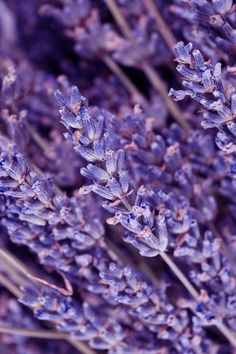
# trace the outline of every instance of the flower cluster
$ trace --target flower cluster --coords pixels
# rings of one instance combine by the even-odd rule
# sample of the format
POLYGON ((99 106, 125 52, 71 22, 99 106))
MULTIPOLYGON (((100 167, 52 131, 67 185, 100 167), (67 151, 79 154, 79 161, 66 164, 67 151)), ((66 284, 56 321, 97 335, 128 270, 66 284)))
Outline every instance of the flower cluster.
MULTIPOLYGON (((153 257, 166 251, 169 242, 174 251, 174 256, 184 258, 190 268, 190 274, 193 281, 205 294, 205 301, 214 312, 209 319, 220 317, 215 304, 222 301, 225 313, 224 318, 229 320, 233 327, 234 319, 229 312, 229 304, 234 293, 235 278, 230 267, 227 263, 227 258, 220 250, 220 240, 215 234, 215 240, 208 228, 204 231, 204 237, 200 237, 200 224, 212 221, 216 210, 216 202, 210 197, 204 209, 205 219, 194 210, 194 203, 188 200, 191 194, 181 198, 174 191, 167 193, 161 190, 157 192, 144 186, 140 186, 135 193, 134 188, 129 189, 130 183, 127 172, 123 170, 124 162, 124 150, 112 150, 112 144, 109 140, 103 115, 92 115, 86 104, 85 98, 81 95, 76 87, 72 87, 70 99, 66 99, 60 92, 55 93, 60 104, 60 110, 62 121, 70 133, 65 135, 75 146, 75 150, 86 160, 91 163, 81 169, 81 173, 94 183, 84 187, 79 192, 83 194, 92 191, 99 195, 106 201, 102 203, 104 208, 115 216, 107 220, 109 224, 115 225, 119 222, 126 231, 124 240, 139 249, 140 254, 144 256, 153 257), (219 296, 218 290, 219 276, 222 286, 225 280, 227 284, 223 297, 219 296), (204 285, 208 279, 208 286, 204 285), (154 214, 157 209, 158 215, 154 214)), ((181 157, 178 144, 174 144, 167 149, 164 159, 168 168, 176 173, 177 166, 181 167, 181 157)), ((196 203, 200 202, 201 198, 196 189, 196 203)), ((209 320, 207 312, 204 319, 209 320)), ((192 187, 198 189, 197 184, 192 187)), ((130 297, 127 301, 133 301, 130 297)))
POLYGON ((205 61, 200 51, 193 48, 191 42, 185 46, 183 42, 179 42, 176 46, 177 58, 178 64, 177 69, 183 78, 182 82, 185 89, 176 91, 171 89, 169 94, 173 96, 175 100, 182 100, 186 95, 189 96, 200 103, 204 112, 201 124, 205 129, 210 128, 217 128, 218 132, 216 136, 216 144, 226 155, 230 157, 231 167, 231 172, 234 176, 235 164, 235 138, 236 130, 235 126, 236 102, 236 95, 234 86, 230 84, 225 84, 222 75, 220 63, 213 65, 209 62, 205 61))
POLYGON ((126 334, 122 332, 122 328, 117 324, 115 319, 108 318, 106 314, 98 317, 96 313, 88 303, 84 302, 83 307, 78 304, 74 303, 72 299, 59 294, 53 290, 45 288, 40 291, 30 288, 25 288, 23 297, 20 301, 30 307, 34 310, 35 317, 39 319, 53 322, 59 330, 69 333, 72 338, 78 340, 85 340, 89 341, 91 347, 98 349, 105 349, 114 348, 111 352, 115 353, 116 347, 126 336, 126 334))
POLYGON ((60 112, 63 123, 70 132, 67 136, 75 145, 75 149, 89 164, 81 169, 81 174, 93 182, 92 184, 81 189, 79 192, 83 194, 92 191, 102 197, 105 201, 102 206, 115 216, 108 220, 109 224, 115 225, 119 222, 129 233, 125 240, 137 247, 142 255, 152 257, 165 250, 167 246, 167 234, 164 215, 160 215, 155 218, 146 199, 148 192, 144 186, 139 187, 136 194, 130 185, 128 174, 124 166, 124 152, 121 148, 116 152, 112 147, 111 139, 108 133, 105 133, 105 119, 104 115, 100 115, 93 117, 86 106, 86 99, 81 95, 75 85, 71 90, 71 95, 69 100, 65 100, 60 91, 55 92, 60 105, 60 112), (158 237, 152 233, 152 228, 156 222, 160 230, 158 237))
POLYGON ((80 0, 33 0, 29 2, 0 0, 0 179, 0 308, 0 334, 1 348, 4 353, 57 354, 137 354, 234 354, 236 346, 236 274, 235 267, 236 236, 236 178, 236 86, 234 62, 236 50, 235 2, 231 0, 106 0, 102 1, 80 0), (176 71, 172 62, 178 63, 176 71))
POLYGON ((189 27, 185 29, 184 34, 187 40, 193 41, 193 43, 202 45, 202 51, 213 58, 216 46, 218 49, 218 54, 221 58, 225 58, 229 59, 235 57, 236 43, 236 31, 234 15, 235 17, 235 6, 232 0, 189 0, 179 4, 177 0, 175 4, 171 5, 172 12, 188 21, 189 27), (208 34, 207 39, 205 36, 206 32, 208 34))

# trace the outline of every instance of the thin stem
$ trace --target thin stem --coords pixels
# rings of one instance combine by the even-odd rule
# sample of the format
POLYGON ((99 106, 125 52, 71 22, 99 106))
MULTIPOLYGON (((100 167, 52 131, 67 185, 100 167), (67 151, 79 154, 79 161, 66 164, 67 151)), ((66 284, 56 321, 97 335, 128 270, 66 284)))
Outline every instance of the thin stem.
POLYGON ((73 289, 71 285, 68 280, 63 273, 60 273, 64 280, 66 289, 64 289, 60 287, 48 282, 45 280, 38 277, 36 277, 29 272, 28 269, 25 268, 20 261, 6 251, 2 249, 0 249, 0 256, 4 259, 14 267, 28 278, 32 280, 47 286, 58 291, 64 295, 67 296, 71 296, 73 293, 73 289))
POLYGON ((236 348, 236 337, 235 333, 232 333, 223 322, 219 321, 218 320, 215 324, 215 325, 221 333, 225 334, 224 335, 232 345, 233 346, 236 348))
POLYGON ((50 145, 45 139, 40 136, 30 124, 26 123, 25 123, 33 139, 38 145, 45 153, 49 151, 50 147, 50 145))
POLYGON ((160 253, 160 256, 173 272, 176 276, 189 292, 198 303, 199 300, 199 296, 198 292, 190 282, 187 278, 178 267, 167 254, 163 252, 164 253, 160 253))
MULTIPOLYGON (((46 156, 47 159, 48 157, 48 151, 50 150, 51 146, 50 142, 49 142, 41 136, 40 135, 27 121, 26 126, 29 131, 31 137, 35 143, 39 146, 46 156)), ((30 165, 35 172, 41 177, 44 177, 44 174, 42 170, 31 161, 29 159, 30 165)), ((58 193, 62 194, 62 192, 56 185, 55 187, 58 193)))
POLYGON ((178 106, 168 95, 167 89, 157 73, 152 66, 147 63, 142 64, 142 68, 147 77, 155 90, 161 95, 169 111, 177 122, 182 126, 187 133, 191 132, 190 131, 190 127, 189 125, 183 117, 183 115, 178 106))
POLYGON ((28 273, 28 269, 23 265, 23 263, 14 256, 11 254, 5 249, 1 248, 0 251, 0 258, 2 258, 4 262, 5 262, 9 263, 12 267, 18 270, 25 275, 25 273, 28 273))
POLYGON ((0 333, 4 333, 8 334, 24 336, 35 338, 47 339, 51 339, 64 340, 68 338, 68 335, 64 333, 60 333, 55 331, 47 330, 22 328, 8 327, 7 327, 0 325, 0 333))
POLYGON ((68 334, 64 333, 60 333, 55 331, 49 330, 35 329, 21 328, 11 327, 7 327, 0 325, 0 333, 13 335, 24 336, 31 338, 47 339, 58 340, 65 340, 67 341, 82 353, 85 354, 95 354, 97 353, 90 348, 84 343, 76 341, 73 341, 68 334))
POLYGON ((116 75, 127 90, 132 96, 133 100, 137 103, 141 104, 144 108, 148 108, 148 102, 146 99, 133 83, 127 76, 118 64, 110 57, 106 55, 103 58, 103 60, 110 70, 116 75))
POLYGON ((120 28, 120 29, 124 36, 125 37, 130 40, 134 45, 135 41, 135 40, 132 32, 127 22, 120 9, 114 0, 105 0, 105 2, 107 6, 108 7, 120 28))
MULTIPOLYGON (((161 252, 160 255, 160 256, 163 260, 173 272, 176 276, 189 292, 192 296, 198 303, 199 299, 199 294, 198 292, 188 279, 179 268, 165 252, 161 252)), ((123 202, 123 206, 126 207, 126 206, 123 202)))
POLYGON ((78 349, 81 353, 82 354, 97 354, 97 352, 96 352, 87 345, 84 343, 72 340, 73 339, 67 339, 67 343, 68 341, 74 348, 78 349))
POLYGON ((174 52, 173 48, 177 42, 172 32, 167 24, 163 18, 161 14, 153 0, 144 0, 144 3, 147 8, 149 11, 151 16, 155 19, 158 29, 169 48, 172 53, 174 54, 174 52))
MULTIPOLYGON (((161 257, 164 261, 170 268, 176 276, 189 292, 198 303, 199 300, 199 294, 192 284, 191 284, 187 278, 177 266, 166 253, 160 253, 161 257)), ((231 332, 223 322, 219 320, 216 320, 214 324, 218 329, 228 340, 236 349, 236 337, 235 333, 231 332)))
POLYGON ((150 266, 143 260, 139 258, 138 259, 138 265, 143 272, 154 286, 156 289, 160 289, 160 284, 159 280, 154 272, 150 266))
POLYGON ((19 298, 23 295, 23 292, 7 278, 5 275, 1 274, 0 275, 0 284, 1 284, 11 293, 16 297, 19 298))
POLYGON ((0 255, 0 266, 4 273, 6 273, 11 276, 11 278, 14 282, 14 283, 23 285, 27 283, 27 281, 24 275, 20 274, 17 272, 16 272, 15 268, 14 268, 0 255))
MULTIPOLYGON (((64 339, 61 337, 65 336, 65 338, 69 344, 70 344, 75 348, 80 351, 81 354, 96 354, 96 352, 94 351, 84 343, 76 341, 72 339, 67 335, 63 333, 58 333, 59 338, 54 338, 50 337, 52 339, 64 339)), ((12 281, 2 274, 0 274, 0 284, 1 284, 12 294, 17 298, 21 298, 23 296, 23 292, 14 284, 13 285, 12 281)), ((16 329, 18 333, 12 333, 12 330, 15 330, 11 328, 11 333, 5 331, 9 330, 9 327, 8 329, 4 327, 0 327, 0 333, 6 333, 13 334, 29 336, 30 333, 29 333, 27 329, 23 329, 24 332, 22 332, 22 329, 16 329), (20 330, 22 334, 20 334, 19 331, 20 330), (2 328, 2 332, 1 331, 2 328)), ((43 339, 47 338, 41 336, 37 338, 45 338, 43 339)), ((19 287, 23 284, 18 284, 19 287)), ((50 338, 48 337, 47 337, 48 340, 50 338)), ((32 332, 31 335, 32 337, 32 332)))
MULTIPOLYGON (((187 133, 191 130, 189 125, 183 118, 183 116, 177 105, 168 95, 168 93, 164 84, 152 66, 147 63, 143 63, 145 64, 141 64, 141 68, 142 68, 154 89, 161 95, 164 100, 169 111, 172 115, 175 120, 180 124, 187 133)), ((126 19, 123 15, 119 7, 114 0, 105 0, 105 1, 115 20, 119 26, 124 36, 135 46, 137 45, 135 38, 126 19)))
POLYGON ((227 258, 230 260, 232 266, 231 268, 234 275, 236 276, 235 260, 235 256, 234 252, 226 240, 224 236, 219 233, 217 229, 212 222, 209 225, 209 227, 213 233, 216 237, 222 240, 221 245, 222 254, 227 258))
MULTIPOLYGON (((134 253, 132 248, 127 245, 128 249, 132 252, 137 261, 137 265, 140 270, 146 275, 147 279, 153 284, 155 288, 159 288, 159 283, 155 273, 154 272, 142 258, 137 256, 137 253, 134 253)), ((121 261, 124 266, 131 263, 135 268, 135 265, 130 261, 129 256, 130 255, 125 254, 121 249, 117 247, 115 243, 108 239, 104 240, 108 246, 108 249, 111 250, 113 255, 114 255, 113 259, 116 261, 121 261)))

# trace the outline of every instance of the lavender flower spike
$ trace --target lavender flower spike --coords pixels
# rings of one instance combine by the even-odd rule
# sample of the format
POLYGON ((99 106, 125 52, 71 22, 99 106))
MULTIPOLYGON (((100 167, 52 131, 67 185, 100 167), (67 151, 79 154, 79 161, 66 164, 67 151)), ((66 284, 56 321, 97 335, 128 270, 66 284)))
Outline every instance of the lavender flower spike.
POLYGON ((193 48, 191 44, 184 46, 183 42, 179 42, 176 46, 177 57, 176 60, 179 64, 176 68, 183 77, 182 83, 185 89, 177 91, 172 88, 169 93, 176 101, 181 100, 186 96, 189 96, 200 104, 203 109, 203 117, 201 122, 202 128, 217 128, 218 132, 215 140, 217 145, 225 154, 231 166, 229 173, 233 176, 235 176, 235 169, 236 161, 235 157, 236 147, 236 134, 235 121, 236 117, 235 108, 235 101, 236 93, 234 85, 227 86, 224 81, 221 67, 221 63, 217 63, 213 66, 210 61, 204 60, 203 56, 199 50, 193 48), (184 51, 185 55, 182 54, 184 51))
MULTIPOLYGON (((70 99, 66 99, 59 90, 56 93, 56 97, 59 103, 62 122, 68 130, 70 134, 68 139, 73 141, 75 150, 86 160, 90 162, 87 167, 81 169, 81 174, 93 182, 90 186, 80 189, 81 193, 86 193, 92 191, 106 200, 103 206, 109 211, 113 213, 113 217, 108 219, 108 223, 113 224, 119 223, 126 229, 127 233, 125 241, 131 243, 139 250, 140 254, 149 257, 153 257, 164 251, 167 246, 167 237, 163 243, 163 237, 159 241, 159 236, 153 233, 155 218, 146 199, 148 193, 144 187, 140 187, 136 193, 132 190, 127 171, 125 169, 124 150, 120 149, 116 151, 112 144, 112 137, 106 132, 106 113, 102 112, 95 116, 91 112, 84 97, 80 93, 77 87, 73 86, 71 89, 71 95, 70 99)), ((163 214, 161 224, 164 231, 165 225, 165 218, 163 214)))

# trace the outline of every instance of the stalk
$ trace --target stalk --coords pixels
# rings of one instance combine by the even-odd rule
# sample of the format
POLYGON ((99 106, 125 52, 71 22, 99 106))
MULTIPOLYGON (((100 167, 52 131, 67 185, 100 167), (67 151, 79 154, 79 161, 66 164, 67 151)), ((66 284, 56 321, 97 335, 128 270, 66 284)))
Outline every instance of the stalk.
POLYGON ((163 18, 158 8, 153 0, 144 0, 144 4, 149 11, 151 17, 155 19, 158 29, 173 55, 175 54, 173 48, 175 45, 177 41, 174 35, 169 27, 163 18))
MULTIPOLYGON (((195 288, 190 282, 187 278, 172 260, 166 253, 161 253, 160 256, 173 272, 175 275, 188 291, 196 301, 197 302, 199 301, 199 297, 200 295, 195 288)), ((217 328, 227 339, 231 344, 233 346, 236 348, 236 337, 235 333, 234 333, 227 328, 227 327, 221 320, 217 319, 214 323, 217 328)))
POLYGON ((19 298, 22 296, 22 291, 8 278, 4 275, 0 273, 0 284, 5 287, 8 291, 16 297, 19 298))
POLYGON ((110 70, 116 75, 127 90, 131 95, 134 101, 137 103, 142 105, 142 107, 147 109, 148 105, 148 102, 141 92, 138 89, 128 77, 121 68, 112 58, 107 55, 106 54, 103 58, 104 63, 105 63, 110 70))
POLYGON ((71 296, 73 293, 73 289, 69 281, 64 274, 60 272, 60 274, 62 277, 64 281, 66 289, 64 289, 58 286, 48 282, 45 280, 41 278, 35 276, 30 273, 26 267, 18 260, 7 252, 6 250, 0 249, 0 256, 4 261, 9 263, 10 267, 12 267, 23 274, 27 278, 33 281, 35 281, 49 287, 58 291, 64 295, 67 296, 71 296))
MULTIPOLYGON (((64 339, 82 354, 96 354, 96 352, 84 343, 72 340, 69 335, 55 331, 45 330, 33 330, 21 328, 6 327, 0 325, 0 333, 5 333, 15 335, 27 336, 28 337, 46 339, 55 339, 60 340, 64 339)), ((16 285, 8 278, 4 275, 0 273, 0 284, 4 286, 11 294, 18 298, 22 297, 23 293, 19 288, 25 283, 19 283, 16 285)), ((14 256, 7 252, 7 259, 12 265, 16 265, 19 269, 23 270, 23 275, 25 275, 25 266, 18 260, 14 256)), ((9 265, 5 261, 5 272, 8 273, 9 269, 9 265)), ((14 272, 14 270, 10 268, 10 273, 14 272)), ((36 278, 31 274, 32 278, 36 278)), ((28 275, 30 273, 27 271, 28 275)))
POLYGON ((7 327, 0 325, 0 333, 15 335, 24 336, 31 338, 49 339, 66 340, 68 336, 63 333, 59 333, 55 331, 48 330, 34 329, 11 327, 7 327))
POLYGON ((190 133, 190 127, 186 120, 183 118, 183 114, 173 100, 169 97, 168 92, 164 84, 158 74, 151 65, 146 62, 142 65, 142 68, 146 76, 149 80, 154 89, 161 95, 169 111, 174 118, 182 127, 187 133, 190 133))
POLYGON ((168 266, 179 280, 184 286, 192 296, 198 303, 199 300, 199 295, 197 291, 187 278, 182 272, 179 268, 174 262, 167 254, 163 252, 164 253, 160 253, 160 256, 163 260, 168 266))
MULTIPOLYGON (((142 69, 153 87, 162 97, 169 111, 175 120, 182 126, 186 133, 190 133, 190 127, 188 123, 183 119, 183 114, 179 109, 176 103, 168 96, 168 92, 164 84, 160 78, 158 74, 151 65, 146 62, 142 63, 144 64, 140 64, 142 69)), ((137 44, 129 25, 127 21, 123 15, 119 7, 114 0, 105 0, 107 6, 112 14, 120 29, 124 36, 136 47, 137 44)))

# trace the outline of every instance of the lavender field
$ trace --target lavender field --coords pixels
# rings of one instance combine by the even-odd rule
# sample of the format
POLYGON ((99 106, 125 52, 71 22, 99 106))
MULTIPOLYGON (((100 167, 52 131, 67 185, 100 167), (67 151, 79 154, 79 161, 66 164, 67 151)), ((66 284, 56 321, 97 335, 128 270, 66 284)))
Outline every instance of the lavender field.
POLYGON ((236 1, 230 0, 0 0, 0 307, 0 354, 236 354, 236 1))

